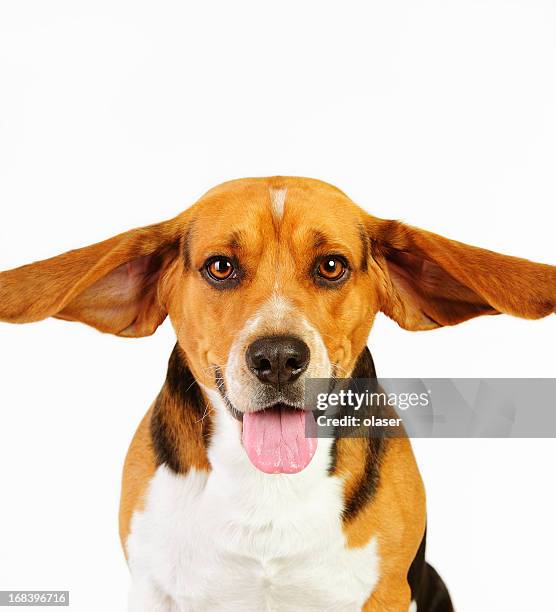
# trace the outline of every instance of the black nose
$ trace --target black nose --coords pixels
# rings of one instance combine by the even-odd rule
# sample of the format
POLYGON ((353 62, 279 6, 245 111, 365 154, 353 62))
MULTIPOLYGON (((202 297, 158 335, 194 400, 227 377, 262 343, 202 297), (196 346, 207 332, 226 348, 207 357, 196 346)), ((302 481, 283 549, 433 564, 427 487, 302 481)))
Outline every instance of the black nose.
POLYGON ((285 336, 279 335, 260 338, 253 342, 246 351, 246 361, 249 368, 261 381, 277 388, 294 381, 307 369, 310 358, 310 350, 306 343, 300 339, 292 336, 285 336))

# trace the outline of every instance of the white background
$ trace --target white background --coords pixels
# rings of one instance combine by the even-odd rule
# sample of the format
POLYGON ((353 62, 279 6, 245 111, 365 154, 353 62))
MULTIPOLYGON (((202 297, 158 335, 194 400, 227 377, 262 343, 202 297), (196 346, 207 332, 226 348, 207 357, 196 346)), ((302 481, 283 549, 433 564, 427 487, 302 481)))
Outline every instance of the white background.
MULTIPOLYGON (((374 214, 405 221, 469 243, 547 263, 556 263, 554 240, 556 189, 556 6, 540 1, 274 2, 35 2, 2 0, 0 7, 0 269, 7 269, 99 240, 126 229, 173 216, 213 185, 233 177, 290 173, 316 177, 336 184, 374 214)), ((133 431, 162 383, 174 337, 168 322, 150 339, 128 340, 105 336, 83 326, 52 320, 26 326, 0 325, 0 589, 70 589, 74 611, 124 610, 129 578, 116 534, 121 464, 133 431)), ((459 612, 543 612, 553 607, 556 548, 554 471, 556 444, 553 440, 420 441, 414 444, 429 498, 429 558, 447 581, 459 612)), ((384 376, 554 377, 555 317, 535 322, 490 316, 450 329, 410 334, 381 316, 369 340, 379 373, 384 376)))

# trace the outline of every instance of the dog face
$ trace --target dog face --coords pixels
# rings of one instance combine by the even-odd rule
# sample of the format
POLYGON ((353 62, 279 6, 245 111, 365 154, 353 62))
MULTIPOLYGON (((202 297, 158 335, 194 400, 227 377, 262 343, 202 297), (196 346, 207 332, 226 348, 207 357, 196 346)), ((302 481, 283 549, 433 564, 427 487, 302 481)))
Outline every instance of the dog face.
POLYGON ((209 193, 194 207, 183 245, 181 260, 174 271, 168 311, 195 378, 209 388, 221 384, 231 405, 240 412, 256 411, 281 402, 301 408, 305 378, 348 374, 364 345, 375 314, 379 308, 380 269, 370 256, 364 213, 339 191, 321 183, 295 184, 277 182, 271 186, 259 181, 227 184, 209 193))
MULTIPOLYGON (((554 313, 556 301, 556 268, 475 248, 398 222, 380 219, 367 214, 336 188, 312 179, 274 177, 233 181, 213 189, 178 217, 152 226, 136 229, 84 248, 0 274, 0 320, 19 323, 39 320, 49 316, 86 323, 102 331, 128 337, 149 335, 169 315, 190 368, 199 384, 222 393, 231 411, 248 423, 263 410, 278 405, 304 409, 303 388, 307 377, 349 376, 363 348, 376 313, 381 310, 408 330, 422 330, 456 324, 479 315, 504 313, 534 319, 554 313)), ((255 442, 265 434, 256 423, 252 427, 255 442)), ((292 417, 288 426, 299 428, 292 417)))

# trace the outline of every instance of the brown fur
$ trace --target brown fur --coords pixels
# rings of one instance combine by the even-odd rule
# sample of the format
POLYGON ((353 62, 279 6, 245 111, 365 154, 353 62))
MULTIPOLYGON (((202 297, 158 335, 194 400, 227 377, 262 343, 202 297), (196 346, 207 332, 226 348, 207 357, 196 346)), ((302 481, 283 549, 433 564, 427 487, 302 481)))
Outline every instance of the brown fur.
POLYGON ((373 535, 377 537, 381 562, 381 580, 362 610, 381 612, 388 610, 390 612, 407 611, 411 600, 410 588, 407 580, 408 570, 416 554, 424 534, 426 523, 426 508, 424 487, 408 440, 404 438, 395 438, 390 440, 381 465, 380 485, 372 501, 345 528, 348 546, 357 547, 364 546, 373 535))
POLYGON ((123 549, 127 557, 126 543, 130 530, 131 519, 135 511, 142 510, 144 506, 145 496, 150 480, 154 474, 157 467, 150 432, 150 422, 153 410, 152 406, 142 420, 133 438, 125 460, 123 472, 119 516, 119 533, 123 549))
POLYGON ((368 221, 369 231, 376 243, 380 259, 388 273, 388 298, 383 307, 384 311, 406 329, 417 330, 457 324, 479 315, 504 313, 524 318, 537 319, 555 312, 556 267, 496 253, 468 245, 395 221, 385 221, 374 218, 368 221))
MULTIPOLYGON (((214 389, 214 365, 224 368, 232 342, 245 323, 271 295, 275 286, 321 334, 330 358, 340 375, 349 375, 365 344, 376 313, 381 309, 406 329, 417 330, 455 324, 481 314, 506 313, 527 318, 540 318, 556 311, 556 268, 479 249, 419 229, 368 215, 335 187, 311 179, 276 177, 233 181, 209 191, 193 207, 169 221, 134 230, 84 248, 0 274, 0 320, 21 324, 51 316, 84 322, 104 332, 127 336, 151 335, 168 314, 189 367, 196 380, 214 389), (246 272, 239 289, 220 291, 208 285, 199 272, 207 258, 215 254, 238 258, 246 272), (350 280, 330 290, 315 286, 309 270, 316 257, 332 253, 343 255, 351 264, 350 280), (288 188, 284 218, 277 219, 270 204, 270 188, 288 188)), ((348 546, 359 547, 377 535, 382 563, 382 576, 377 589, 365 606, 366 610, 406 611, 409 604, 407 572, 426 527, 424 489, 407 439, 390 441, 381 467, 380 484, 375 496, 345 527, 348 546)), ((120 519, 121 538, 125 543, 133 511, 141 508, 148 483, 156 467, 150 431, 153 407, 142 422, 133 441, 125 464, 120 519)), ((346 497, 362 476, 362 441, 344 439, 338 443, 337 470, 345 476, 346 497)), ((180 426, 178 409, 164 413, 182 443, 182 464, 210 469, 202 444, 195 441, 200 432, 180 426)))

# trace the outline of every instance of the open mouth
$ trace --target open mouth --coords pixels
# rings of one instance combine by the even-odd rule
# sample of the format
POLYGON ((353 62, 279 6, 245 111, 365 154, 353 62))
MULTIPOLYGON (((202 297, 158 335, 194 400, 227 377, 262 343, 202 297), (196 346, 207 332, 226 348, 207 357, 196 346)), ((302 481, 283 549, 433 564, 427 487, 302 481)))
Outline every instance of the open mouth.
POLYGON ((279 403, 269 408, 255 412, 243 413, 242 439, 245 450, 252 464, 258 469, 265 473, 272 474, 281 473, 292 474, 302 471, 310 462, 316 450, 318 439, 314 437, 316 430, 316 423, 312 412, 295 408, 283 403, 279 403))

